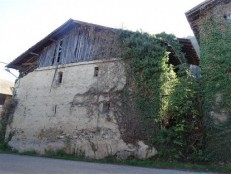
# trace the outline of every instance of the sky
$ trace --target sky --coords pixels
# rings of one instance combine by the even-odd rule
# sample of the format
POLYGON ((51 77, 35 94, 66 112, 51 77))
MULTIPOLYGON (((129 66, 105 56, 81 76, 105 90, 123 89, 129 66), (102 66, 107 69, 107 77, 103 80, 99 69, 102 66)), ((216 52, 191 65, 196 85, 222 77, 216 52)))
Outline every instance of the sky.
MULTIPOLYGON (((120 28, 134 31, 141 30, 153 34, 164 32, 174 34, 178 37, 183 37, 192 36, 193 34, 185 16, 185 12, 204 1, 202 0, 0 0, 0 79, 4 79, 12 81, 16 78, 13 75, 6 71, 3 63, 9 63, 61 25, 69 19, 73 19, 115 28, 120 28)), ((9 70, 17 76, 17 72, 11 69, 9 70)))

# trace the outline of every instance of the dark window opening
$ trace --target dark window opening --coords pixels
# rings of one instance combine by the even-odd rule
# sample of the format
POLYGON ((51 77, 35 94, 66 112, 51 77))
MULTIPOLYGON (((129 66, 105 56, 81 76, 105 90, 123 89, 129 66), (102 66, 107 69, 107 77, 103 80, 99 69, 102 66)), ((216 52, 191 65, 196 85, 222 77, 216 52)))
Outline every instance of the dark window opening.
POLYGON ((5 98, 0 97, 0 105, 4 105, 5 101, 5 98))
POLYGON ((60 61, 62 50, 63 41, 61 40, 56 46, 53 54, 52 61, 52 65, 56 64, 55 63, 55 62, 59 63, 60 61), (57 56, 57 60, 56 58, 57 56))
POLYGON ((109 101, 104 103, 103 104, 103 111, 104 113, 108 113, 110 110, 111 106, 111 102, 109 101))
POLYGON ((58 75, 58 83, 62 83, 63 76, 63 72, 59 72, 58 75))
POLYGON ((55 47, 54 53, 52 59, 52 64, 53 66, 55 62, 56 52, 57 47, 55 47))
POLYGON ((59 64, 61 56, 62 48, 63 41, 60 41, 59 46, 58 54, 57 61, 59 64))
POLYGON ((53 108, 54 114, 56 114, 57 110, 57 106, 56 104, 53 108))
POLYGON ((99 67, 95 67, 94 72, 94 76, 97 77, 99 72, 99 67))

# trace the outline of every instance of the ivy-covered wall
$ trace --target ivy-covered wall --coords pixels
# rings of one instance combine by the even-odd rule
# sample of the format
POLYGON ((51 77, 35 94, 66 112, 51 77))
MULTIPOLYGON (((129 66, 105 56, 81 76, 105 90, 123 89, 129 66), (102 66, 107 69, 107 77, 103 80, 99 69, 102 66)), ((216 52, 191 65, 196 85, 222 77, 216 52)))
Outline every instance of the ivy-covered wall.
POLYGON ((231 64, 230 60, 231 56, 231 22, 223 18, 220 18, 222 10, 218 11, 214 11, 218 13, 209 18, 209 20, 204 20, 204 25, 202 25, 200 39, 201 37, 201 57, 202 79, 204 99, 203 106, 205 117, 204 121, 206 129, 206 153, 210 161, 219 162, 217 161, 230 162, 231 160, 231 108, 231 90, 230 86, 231 82, 231 64))
POLYGON ((200 45, 200 64, 202 76, 199 82, 200 86, 199 90, 200 98, 200 108, 204 135, 203 142, 203 159, 212 162, 231 162, 231 121, 230 105, 231 97, 231 90, 230 86, 231 78, 230 74, 231 70, 230 62, 231 50, 231 22, 230 18, 231 0, 222 0, 216 1, 208 0, 186 12, 186 16, 195 34, 200 45))
POLYGON ((139 124, 142 130, 137 130, 136 133, 140 133, 147 143, 154 145, 159 152, 159 156, 169 159, 188 160, 192 160, 201 153, 203 135, 199 101, 198 84, 192 76, 183 54, 181 51, 181 46, 174 35, 170 35, 163 33, 156 35, 150 35, 146 33, 137 32, 121 31, 120 38, 125 50, 124 59, 127 63, 127 73, 130 80, 127 92, 126 93, 125 98, 129 96, 134 103, 131 106, 131 100, 128 99, 124 101, 129 101, 129 104, 125 105, 129 111, 133 111, 134 115, 139 119, 139 124), (182 64, 177 67, 173 67, 169 62, 169 51, 168 53, 166 42, 174 49, 175 55, 173 55, 180 60, 182 64))

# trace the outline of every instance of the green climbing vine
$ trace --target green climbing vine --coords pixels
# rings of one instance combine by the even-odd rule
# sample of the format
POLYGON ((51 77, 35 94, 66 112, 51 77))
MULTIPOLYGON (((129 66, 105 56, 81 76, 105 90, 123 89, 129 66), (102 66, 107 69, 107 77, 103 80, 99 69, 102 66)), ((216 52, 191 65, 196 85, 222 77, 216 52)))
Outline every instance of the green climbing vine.
POLYGON ((212 17, 208 20, 204 21, 200 35, 201 55, 202 81, 202 85, 204 93, 204 105, 205 119, 204 121, 206 129, 206 152, 210 161, 216 161, 231 162, 231 138, 230 134, 231 130, 231 115, 230 111, 231 97, 231 90, 230 86, 231 82, 231 64, 230 60, 231 52, 231 23, 222 18, 223 19, 212 17))
MULTIPOLYGON (((161 44, 160 40, 156 39, 155 37, 150 35, 146 33, 123 31, 120 36, 122 38, 123 44, 126 49, 124 57, 127 62, 130 66, 129 72, 128 74, 133 77, 134 83, 134 91, 136 98, 136 105, 141 115, 146 118, 151 117, 157 119, 160 112, 161 104, 161 90, 163 82, 166 78, 164 75, 168 70, 167 62, 168 60, 168 56, 165 48, 161 44)), ((157 121, 156 119, 152 121, 157 121)))
POLYGON ((135 102, 141 125, 145 126, 146 130, 153 129, 147 125, 157 125, 158 129, 151 131, 147 131, 146 140, 148 143, 153 144, 158 147, 160 156, 167 158, 183 160, 189 160, 191 156, 199 154, 203 137, 202 133, 201 115, 199 114, 197 101, 198 97, 198 84, 192 76, 183 54, 181 50, 181 46, 175 36, 164 33, 156 35, 150 35, 146 33, 139 32, 121 31, 120 38, 122 44, 125 50, 124 59, 130 67, 127 70, 128 77, 133 80, 132 90, 134 94, 135 102), (169 44, 174 51, 175 58, 180 60, 181 64, 177 67, 173 67, 169 62, 169 55, 168 48, 169 44))

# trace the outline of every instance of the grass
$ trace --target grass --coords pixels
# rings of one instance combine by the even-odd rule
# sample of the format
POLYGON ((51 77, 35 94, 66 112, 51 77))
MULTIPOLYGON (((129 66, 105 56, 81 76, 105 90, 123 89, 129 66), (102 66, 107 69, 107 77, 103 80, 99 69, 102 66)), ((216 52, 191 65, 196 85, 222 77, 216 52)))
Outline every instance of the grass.
POLYGON ((8 143, 0 143, 0 153, 5 152, 11 152, 12 151, 7 144, 8 143))
POLYGON ((76 157, 72 155, 62 154, 64 155, 57 154, 59 155, 53 154, 55 155, 45 155, 46 157, 53 158, 63 159, 79 161, 95 162, 100 163, 115 164, 126 165, 144 167, 152 168, 167 169, 185 170, 194 171, 213 172, 231 173, 231 166, 226 165, 228 166, 222 165, 224 166, 212 164, 201 164, 187 163, 183 163, 175 161, 164 161, 159 159, 157 160, 140 160, 134 159, 118 160, 114 157, 108 157, 104 159, 99 160, 95 160, 78 157, 76 157))
POLYGON ((23 155, 32 156, 37 156, 50 158, 61 159, 77 161, 93 162, 100 163, 114 164, 127 165, 135 166, 152 168, 167 169, 185 170, 190 171, 195 171, 212 172, 231 173, 231 165, 227 165, 209 164, 203 164, 187 163, 183 163, 175 161, 164 161, 160 159, 156 160, 140 160, 134 159, 118 160, 114 157, 109 157, 100 160, 88 159, 82 157, 78 157, 73 155, 66 154, 66 153, 62 151, 52 152, 48 152, 44 155, 39 155, 34 151, 30 151, 21 153, 14 151, 10 150, 8 146, 5 144, 1 144, 0 142, 0 153, 7 153, 23 155))

